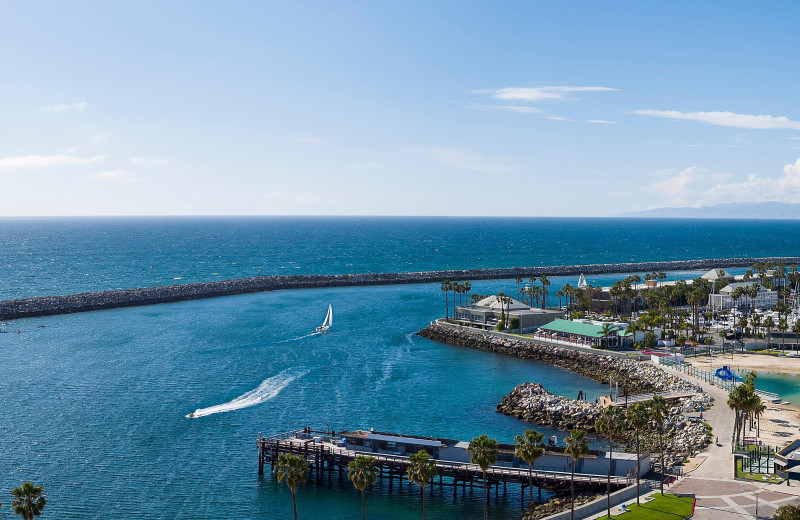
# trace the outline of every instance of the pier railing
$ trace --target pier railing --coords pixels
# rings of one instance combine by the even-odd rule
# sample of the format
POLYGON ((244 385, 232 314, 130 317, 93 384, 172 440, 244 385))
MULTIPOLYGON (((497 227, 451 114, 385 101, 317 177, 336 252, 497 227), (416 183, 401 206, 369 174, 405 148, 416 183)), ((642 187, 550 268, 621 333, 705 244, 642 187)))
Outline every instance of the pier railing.
MULTIPOLYGON (((342 442, 342 438, 334 433, 299 430, 259 438, 259 449, 269 461, 281 453, 295 453, 304 455, 313 466, 323 459, 342 467, 357 456, 362 455, 373 457, 379 467, 387 467, 403 474, 410 464, 407 456, 356 450, 337 445, 342 442)), ((438 460, 435 463, 441 475, 470 481, 486 479, 496 482, 508 482, 527 483, 529 474, 528 469, 502 466, 490 466, 484 475, 479 465, 466 462, 438 460)), ((539 483, 568 484, 572 478, 571 472, 538 469, 534 467, 531 473, 532 479, 539 483)), ((596 486, 605 485, 608 481, 607 475, 576 473, 573 478, 576 484, 587 486, 596 486)), ((626 486, 632 480, 628 477, 611 476, 610 481, 613 486, 626 486)))
MULTIPOLYGON (((700 369, 688 364, 669 360, 663 360, 659 363, 671 367, 681 372, 712 384, 729 392, 743 383, 737 380, 724 381, 712 372, 700 369)), ((779 394, 758 389, 755 389, 756 394, 768 401, 776 401, 780 400, 779 394)))

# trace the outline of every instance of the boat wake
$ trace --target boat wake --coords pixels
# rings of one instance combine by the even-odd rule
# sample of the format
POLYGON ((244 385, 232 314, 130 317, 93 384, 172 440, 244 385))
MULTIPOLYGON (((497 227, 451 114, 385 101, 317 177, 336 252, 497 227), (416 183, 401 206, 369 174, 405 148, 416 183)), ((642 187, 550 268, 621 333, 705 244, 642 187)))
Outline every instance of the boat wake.
POLYGON ((276 344, 289 342, 301 340, 309 337, 321 334, 321 332, 316 332, 316 331, 298 337, 292 338, 287 339, 275 342, 276 344))
POLYGON ((243 394, 226 403, 200 409, 186 416, 188 418, 198 418, 220 413, 228 412, 241 409, 260 404, 275 397, 287 386, 294 380, 305 375, 310 371, 302 368, 289 368, 272 377, 265 379, 258 387, 243 394))

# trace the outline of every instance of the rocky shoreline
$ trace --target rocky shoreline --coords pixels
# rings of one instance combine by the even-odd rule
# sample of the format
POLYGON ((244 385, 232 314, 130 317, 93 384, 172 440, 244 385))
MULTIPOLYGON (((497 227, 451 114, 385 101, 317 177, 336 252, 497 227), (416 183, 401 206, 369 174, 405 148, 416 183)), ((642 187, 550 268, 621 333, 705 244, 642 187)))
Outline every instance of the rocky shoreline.
POLYGON ((610 377, 631 395, 655 392, 665 392, 673 390, 689 390, 695 388, 691 384, 679 378, 671 376, 653 365, 615 356, 604 355, 602 350, 590 353, 567 348, 496 336, 463 328, 457 329, 433 323, 418 333, 422 337, 446 343, 529 359, 564 368, 600 382, 608 383, 610 377))
MULTIPOLYGON (((541 425, 567 430, 578 428, 597 435, 595 424, 601 413, 603 407, 593 402, 577 401, 552 394, 537 383, 523 383, 503 398, 497 408, 497 412, 541 425)), ((664 431, 665 455, 665 465, 669 466, 681 461, 688 455, 708 446, 707 434, 703 423, 686 419, 682 413, 696 411, 702 406, 705 410, 712 405, 712 398, 706 394, 697 394, 697 396, 677 400, 670 408, 664 431)), ((643 451, 660 452, 655 426, 651 425, 649 431, 645 432, 640 440, 643 451)), ((626 451, 635 452, 634 431, 626 431, 620 440, 626 451)), ((653 466, 660 466, 660 458, 655 456, 650 459, 653 466)))
POLYGON ((800 263, 800 257, 770 257, 766 258, 733 258, 631 263, 595 264, 558 266, 433 271, 401 273, 370 273, 335 275, 312 275, 268 276, 208 282, 178 284, 170 286, 153 287, 0 301, 0 320, 6 320, 136 306, 259 292, 290 289, 425 283, 437 283, 443 280, 472 280, 505 279, 546 275, 552 277, 585 274, 603 274, 631 272, 706 269, 717 267, 746 267, 758 263, 800 263))
MULTIPOLYGON (((421 331, 419 335, 433 340, 515 356, 562 367, 601 382, 607 382, 610 374, 628 389, 629 394, 686 390, 695 390, 695 385, 671 375, 651 364, 628 359, 583 352, 554 346, 533 343, 434 324, 421 331)), ((538 383, 523 383, 503 398, 496 411, 541 425, 567 430, 578 428, 596 434, 595 423, 603 407, 593 402, 579 401, 552 394, 538 383)), ((702 422, 687 419, 681 414, 709 408, 714 400, 705 392, 672 402, 664 431, 665 453, 665 465, 670 466, 684 459, 687 455, 707 447, 708 435, 702 422)), ((654 427, 640 438, 642 451, 659 452, 659 441, 654 427)), ((635 451, 632 432, 627 432, 622 440, 625 451, 635 451)), ((651 466, 660 467, 660 457, 652 457, 651 466)))

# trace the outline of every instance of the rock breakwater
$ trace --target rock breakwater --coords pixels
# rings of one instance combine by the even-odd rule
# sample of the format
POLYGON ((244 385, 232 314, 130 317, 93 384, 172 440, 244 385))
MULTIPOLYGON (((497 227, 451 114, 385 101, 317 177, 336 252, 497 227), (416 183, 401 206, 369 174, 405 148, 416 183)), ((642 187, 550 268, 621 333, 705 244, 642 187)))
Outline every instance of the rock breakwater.
POLYGON ((706 269, 717 267, 747 267, 757 263, 800 263, 800 257, 770 257, 766 258, 733 258, 631 263, 595 264, 582 265, 434 271, 401 273, 371 273, 336 275, 314 275, 268 276, 210 282, 190 283, 166 286, 9 300, 0 302, 0 319, 4 320, 154 304, 248 293, 290 289, 423 283, 438 282, 445 280, 480 280, 540 276, 564 276, 584 274, 603 274, 631 272, 706 269))
POLYGON ((572 349, 496 336, 463 328, 458 329, 436 324, 433 324, 422 330, 418 335, 437 341, 514 356, 562 367, 600 382, 607 383, 610 377, 631 395, 655 392, 666 392, 672 390, 689 390, 695 388, 690 383, 670 375, 653 365, 615 356, 604 355, 602 350, 598 350, 597 354, 579 351, 572 349))

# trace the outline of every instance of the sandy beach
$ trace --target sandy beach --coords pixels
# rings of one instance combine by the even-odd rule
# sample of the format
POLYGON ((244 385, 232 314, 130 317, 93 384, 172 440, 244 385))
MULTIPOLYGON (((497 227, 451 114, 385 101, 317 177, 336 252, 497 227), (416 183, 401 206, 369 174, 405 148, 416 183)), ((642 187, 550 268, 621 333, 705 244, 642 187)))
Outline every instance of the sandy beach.
MULTIPOLYGON (((686 358, 692 365, 703 370, 710 370, 726 365, 738 370, 751 370, 800 375, 800 358, 790 357, 781 357, 747 353, 749 354, 735 354, 732 360, 730 355, 723 356, 686 358)), ((776 446, 784 446, 794 439, 800 437, 800 407, 789 404, 780 404, 765 402, 767 409, 764 415, 761 419, 759 439, 765 444, 776 446)), ((755 436, 755 427, 751 432, 748 427, 745 431, 747 436, 755 436)), ((722 406, 727 406, 725 402, 716 404, 722 406)))
POLYGON ((713 357, 702 356, 687 358, 686 361, 696 367, 701 369, 708 370, 713 367, 714 369, 727 365, 735 369, 763 371, 800 375, 800 357, 776 356, 747 353, 746 354, 722 355, 715 355, 713 357))

